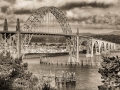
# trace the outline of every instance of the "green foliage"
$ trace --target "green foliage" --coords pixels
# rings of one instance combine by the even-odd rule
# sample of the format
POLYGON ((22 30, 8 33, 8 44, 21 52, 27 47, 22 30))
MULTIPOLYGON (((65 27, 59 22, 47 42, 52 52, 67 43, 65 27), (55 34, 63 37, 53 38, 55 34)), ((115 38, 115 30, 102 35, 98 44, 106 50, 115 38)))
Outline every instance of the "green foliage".
POLYGON ((120 58, 116 57, 111 57, 113 58, 107 57, 103 57, 102 68, 100 68, 98 72, 103 76, 101 78, 104 80, 101 82, 105 83, 103 85, 99 86, 99 90, 120 90, 120 58))

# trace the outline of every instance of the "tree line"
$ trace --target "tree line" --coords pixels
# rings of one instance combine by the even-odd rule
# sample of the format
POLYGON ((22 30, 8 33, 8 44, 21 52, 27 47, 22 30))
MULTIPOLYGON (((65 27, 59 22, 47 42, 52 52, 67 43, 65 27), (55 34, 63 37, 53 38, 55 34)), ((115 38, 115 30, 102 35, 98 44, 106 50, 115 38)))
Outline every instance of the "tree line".
POLYGON ((116 35, 110 34, 108 35, 94 35, 91 37, 95 38, 108 41, 115 43, 120 44, 120 35, 116 35))

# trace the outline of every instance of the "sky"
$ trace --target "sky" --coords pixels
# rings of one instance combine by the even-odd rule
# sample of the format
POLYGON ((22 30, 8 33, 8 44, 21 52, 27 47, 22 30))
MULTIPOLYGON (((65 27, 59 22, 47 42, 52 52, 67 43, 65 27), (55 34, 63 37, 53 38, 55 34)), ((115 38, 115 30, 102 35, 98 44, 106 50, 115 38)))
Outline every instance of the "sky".
POLYGON ((81 33, 85 32, 98 33, 96 34, 102 33, 106 33, 114 31, 119 31, 120 29, 120 1, 118 0, 0 0, 0 30, 3 30, 4 23, 4 19, 7 18, 8 20, 9 30, 15 30, 17 17, 18 19, 19 17, 21 24, 22 25, 23 25, 31 14, 33 14, 31 13, 39 8, 46 6, 54 6, 60 9, 64 12, 65 12, 65 16, 66 16, 71 27, 73 32, 76 32, 77 28, 79 28, 79 32, 81 33))

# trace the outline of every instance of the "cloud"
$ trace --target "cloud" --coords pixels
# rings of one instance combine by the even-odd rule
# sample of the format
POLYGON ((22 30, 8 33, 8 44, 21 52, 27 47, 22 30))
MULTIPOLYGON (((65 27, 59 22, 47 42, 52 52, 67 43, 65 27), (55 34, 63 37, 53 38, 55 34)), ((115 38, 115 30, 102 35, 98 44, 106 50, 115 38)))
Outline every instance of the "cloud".
POLYGON ((12 5, 8 2, 3 0, 1 0, 0 3, 0 11, 4 13, 6 12, 8 7, 12 5))
POLYGON ((23 14, 30 13, 39 8, 45 6, 53 6, 58 7, 65 10, 73 9, 77 7, 86 7, 88 6, 93 7, 97 7, 106 8, 111 6, 117 3, 118 0, 16 0, 15 4, 13 5, 15 12, 15 14, 23 14))
POLYGON ((63 2, 65 3, 61 5, 61 8, 66 10, 73 9, 79 7, 79 8, 88 6, 93 7, 97 8, 95 7, 103 8, 107 8, 113 6, 115 4, 117 4, 118 0, 66 0, 63 2))
POLYGON ((43 6, 42 5, 40 2, 41 1, 35 0, 16 0, 15 4, 13 5, 14 13, 17 14, 29 14, 33 12, 35 10, 43 6))
POLYGON ((3 20, 0 19, 0 27, 3 27, 3 22, 4 24, 3 20))
POLYGON ((3 7, 9 7, 11 4, 9 2, 2 0, 0 2, 0 8, 3 7))
POLYGON ((116 14, 115 14, 105 13, 107 14, 102 15, 104 14, 100 15, 101 14, 97 15, 99 14, 93 15, 87 19, 85 21, 85 19, 81 21, 78 21, 79 25, 81 25, 83 27, 87 28, 102 29, 120 29, 119 25, 120 27, 120 13, 116 14), (83 26, 83 21, 85 24, 85 26, 83 26))
POLYGON ((15 0, 15 2, 12 7, 12 5, 9 2, 5 1, 2 0, 0 3, 0 19, 2 19, 7 18, 10 26, 15 26, 16 24, 16 19, 19 18, 22 24, 27 20, 31 13, 35 11, 37 9, 44 6, 54 6, 59 8, 66 12, 67 13, 65 13, 70 22, 68 22, 72 25, 78 25, 82 27, 83 28, 94 28, 96 29, 109 28, 107 29, 112 28, 119 29, 120 27, 120 17, 118 12, 119 8, 118 7, 113 8, 112 6, 115 6, 118 2, 118 0, 15 0))
POLYGON ((83 28, 88 28, 101 29, 105 29, 103 28, 108 29, 120 29, 120 12, 116 11, 115 11, 113 8, 111 13, 111 9, 109 10, 110 9, 105 9, 95 8, 97 9, 91 8, 86 8, 88 9, 84 8, 76 8, 66 11, 66 16, 68 17, 69 21, 74 23, 75 21, 79 23, 79 25, 83 28))
POLYGON ((16 19, 16 15, 12 12, 14 12, 12 4, 7 1, 3 0, 1 0, 0 3, 0 25, 3 29, 4 21, 5 17, 6 18, 8 22, 9 27, 10 26, 15 23, 16 23, 17 17, 16 19))
POLYGON ((79 2, 77 3, 67 3, 59 8, 62 8, 60 9, 67 10, 72 9, 78 7, 79 7, 79 8, 88 6, 95 7, 103 8, 107 8, 113 5, 114 4, 109 4, 101 3, 93 2, 89 3, 83 2, 79 2))
POLYGON ((8 7, 12 5, 8 2, 3 0, 1 0, 0 3, 0 22, 1 24, 3 20, 7 17, 6 13, 8 8, 10 8, 8 7))
POLYGON ((6 14, 2 12, 0 12, 0 19, 4 19, 6 16, 6 14))
POLYGON ((65 2, 62 0, 16 0, 15 4, 13 5, 14 13, 17 14, 29 14, 33 12, 35 12, 33 11, 41 7, 49 6, 53 6, 57 7, 61 4, 58 4, 62 2, 61 1, 65 2))

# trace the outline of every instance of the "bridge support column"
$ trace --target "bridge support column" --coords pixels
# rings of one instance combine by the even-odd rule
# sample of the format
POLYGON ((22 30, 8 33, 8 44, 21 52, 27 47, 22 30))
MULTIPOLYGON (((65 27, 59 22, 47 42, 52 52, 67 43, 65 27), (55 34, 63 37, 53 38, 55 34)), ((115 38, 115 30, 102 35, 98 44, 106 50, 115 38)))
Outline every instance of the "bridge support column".
POLYGON ((17 24, 16 28, 17 34, 17 58, 19 59, 21 56, 21 37, 20 24, 19 19, 17 19, 17 24))
POLYGON ((98 53, 97 51, 98 51, 96 46, 95 48, 95 55, 99 54, 98 53))
POLYGON ((90 38, 87 46, 87 50, 86 57, 93 57, 93 47, 94 43, 93 45, 93 40, 94 39, 90 38))
POLYGON ((116 46, 115 43, 113 48, 115 51, 116 47, 116 46))
POLYGON ((93 41, 91 39, 92 44, 91 49, 91 57, 93 57, 93 41))
POLYGON ((93 38, 90 39, 91 44, 90 48, 91 47, 90 51, 91 49, 90 53, 92 58, 93 56, 93 46, 94 46, 93 42, 93 38))
POLYGON ((6 18, 4 24, 4 29, 5 33, 3 34, 3 39, 4 43, 3 41, 4 45, 4 56, 6 56, 7 52, 7 33, 6 32, 8 31, 8 27, 7 20, 6 18))
POLYGON ((104 51, 106 51, 106 43, 104 43, 104 51))
POLYGON ((101 55, 100 51, 101 53, 100 48, 99 46, 99 48, 98 55, 101 55))
POLYGON ((99 40, 99 42, 98 45, 99 43, 98 50, 98 55, 101 55, 100 51, 101 53, 101 42, 99 40))
POLYGON ((7 52, 7 41, 6 34, 7 33, 3 34, 4 46, 4 56, 6 56, 7 52))
POLYGON ((76 63, 79 63, 79 29, 77 29, 77 58, 76 63))

